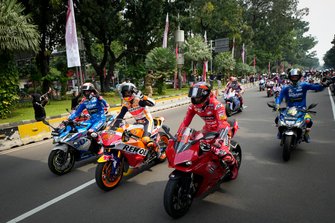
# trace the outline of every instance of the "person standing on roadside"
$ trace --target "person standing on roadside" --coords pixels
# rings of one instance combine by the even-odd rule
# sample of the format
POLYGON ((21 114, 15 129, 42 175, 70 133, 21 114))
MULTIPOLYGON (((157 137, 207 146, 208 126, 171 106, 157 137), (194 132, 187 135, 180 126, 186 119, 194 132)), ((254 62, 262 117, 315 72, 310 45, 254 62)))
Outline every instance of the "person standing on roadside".
POLYGON ((45 106, 48 102, 49 100, 48 95, 51 91, 51 88, 49 88, 49 91, 42 95, 35 93, 31 95, 32 99, 32 103, 34 111, 35 120, 38 121, 45 121, 46 115, 45 106))

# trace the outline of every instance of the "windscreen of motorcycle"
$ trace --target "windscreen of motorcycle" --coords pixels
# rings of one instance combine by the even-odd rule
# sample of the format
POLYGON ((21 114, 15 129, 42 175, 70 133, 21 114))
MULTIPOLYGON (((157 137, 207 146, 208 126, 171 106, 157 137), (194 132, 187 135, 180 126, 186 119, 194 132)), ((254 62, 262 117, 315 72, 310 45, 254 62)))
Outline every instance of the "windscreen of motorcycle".
POLYGON ((192 128, 186 127, 182 133, 177 137, 177 142, 175 148, 177 153, 179 153, 189 149, 191 145, 190 144, 190 139, 194 132, 194 130, 192 128))

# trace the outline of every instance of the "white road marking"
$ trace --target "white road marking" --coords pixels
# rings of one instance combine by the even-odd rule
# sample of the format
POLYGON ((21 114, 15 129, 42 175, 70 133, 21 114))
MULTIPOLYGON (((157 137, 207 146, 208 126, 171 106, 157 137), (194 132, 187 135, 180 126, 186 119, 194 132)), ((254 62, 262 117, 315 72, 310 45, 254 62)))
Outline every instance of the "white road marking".
POLYGON ((333 117, 335 121, 335 105, 331 92, 329 88, 328 87, 328 91, 330 98, 331 104, 333 113, 333 117))
POLYGON ((75 193, 87 187, 95 182, 95 179, 93 179, 89 181, 76 188, 72 189, 72 190, 65 193, 37 207, 21 215, 7 222, 8 223, 12 223, 21 221, 26 218, 48 207, 75 193))

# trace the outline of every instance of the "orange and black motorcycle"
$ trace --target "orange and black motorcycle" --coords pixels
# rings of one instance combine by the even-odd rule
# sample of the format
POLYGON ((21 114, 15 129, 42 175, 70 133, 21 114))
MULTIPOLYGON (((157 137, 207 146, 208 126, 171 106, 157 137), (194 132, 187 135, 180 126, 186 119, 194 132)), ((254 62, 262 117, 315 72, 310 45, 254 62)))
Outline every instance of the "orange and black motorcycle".
POLYGON ((97 185, 104 191, 109 191, 115 188, 120 182, 124 174, 128 174, 131 169, 140 167, 155 162, 159 163, 165 161, 166 157, 162 159, 161 154, 165 152, 169 139, 169 137, 166 133, 161 131, 163 126, 164 118, 162 117, 154 117, 154 130, 152 131, 151 138, 158 145, 155 150, 147 148, 144 144, 141 139, 143 135, 144 131, 142 124, 125 124, 123 127, 119 128, 115 131, 112 130, 102 131, 99 138, 104 149, 104 154, 99 158, 96 170, 95 177, 97 185))

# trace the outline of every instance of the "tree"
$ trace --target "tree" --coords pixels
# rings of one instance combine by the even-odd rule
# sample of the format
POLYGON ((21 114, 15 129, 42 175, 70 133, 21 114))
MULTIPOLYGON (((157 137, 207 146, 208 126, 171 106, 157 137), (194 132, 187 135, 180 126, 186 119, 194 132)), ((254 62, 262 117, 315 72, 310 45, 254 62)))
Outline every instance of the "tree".
POLYGON ((9 113, 10 115, 10 109, 13 104, 18 98, 18 72, 14 58, 14 54, 20 51, 36 50, 38 45, 38 33, 35 25, 30 24, 31 18, 23 13, 24 9, 23 5, 18 3, 14 0, 4 0, 0 2, 0 73, 1 78, 0 87, 0 117, 5 119, 9 113))
POLYGON ((328 50, 323 58, 324 62, 324 67, 329 68, 335 68, 335 36, 334 34, 334 38, 331 43, 333 44, 332 48, 328 50))
POLYGON ((214 59, 214 63, 216 67, 219 72, 222 71, 224 74, 224 76, 228 77, 235 68, 236 62, 234 58, 233 59, 230 52, 220 52, 214 59))
POLYGON ((169 49, 160 47, 157 47, 152 50, 147 54, 145 62, 146 66, 147 69, 152 71, 152 74, 151 72, 146 75, 145 85, 147 86, 151 86, 152 84, 153 79, 159 79, 158 84, 158 93, 161 94, 163 93, 164 85, 164 79, 175 70, 176 66, 176 60, 175 56, 169 49))
POLYGON ((194 62, 193 65, 193 70, 195 69, 198 62, 202 62, 206 60, 210 60, 212 57, 211 51, 207 44, 208 43, 205 43, 203 38, 199 35, 195 35, 195 36, 188 39, 187 40, 183 46, 184 48, 185 53, 184 54, 186 59, 189 59, 194 62))

